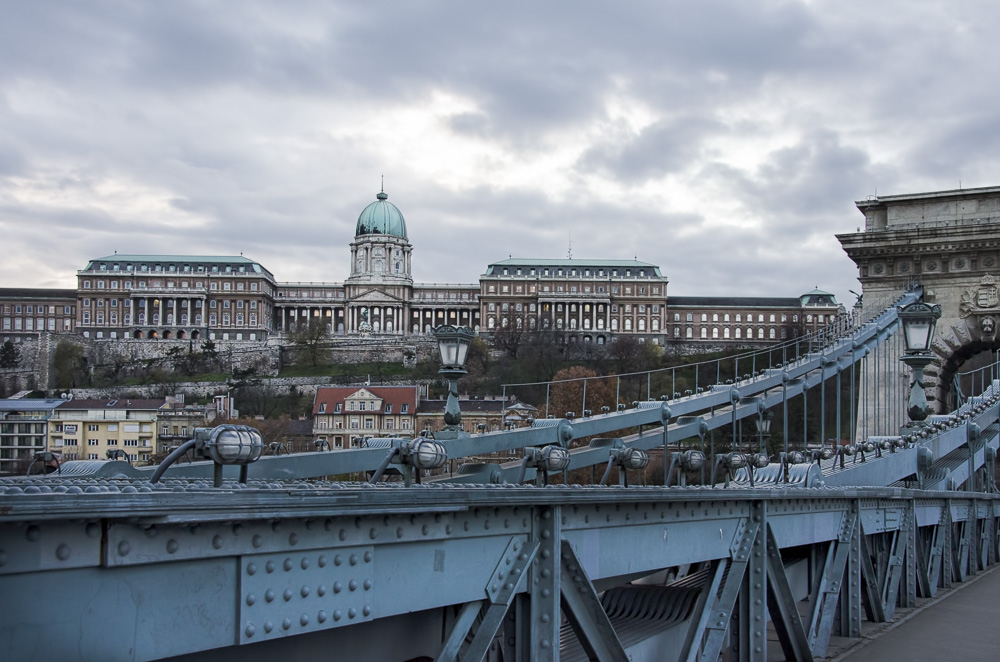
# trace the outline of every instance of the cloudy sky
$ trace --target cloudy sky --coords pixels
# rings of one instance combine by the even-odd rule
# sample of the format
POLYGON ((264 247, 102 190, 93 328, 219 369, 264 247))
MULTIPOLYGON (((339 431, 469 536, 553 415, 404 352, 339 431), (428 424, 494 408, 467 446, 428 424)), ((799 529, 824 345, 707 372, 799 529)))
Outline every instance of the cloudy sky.
POLYGON ((1000 184, 997 2, 664 0, 650 2, 270 1, 213 2, 0 0, 0 287, 75 287, 75 272, 93 258, 114 253, 244 254, 263 263, 282 281, 341 281, 348 275, 348 250, 358 214, 374 198, 384 173, 386 191, 407 219, 417 281, 473 283, 489 263, 509 256, 565 258, 571 241, 573 258, 634 258, 660 265, 674 295, 796 295, 818 284, 849 303, 857 272, 834 237, 864 223, 853 202, 869 196, 1000 184))

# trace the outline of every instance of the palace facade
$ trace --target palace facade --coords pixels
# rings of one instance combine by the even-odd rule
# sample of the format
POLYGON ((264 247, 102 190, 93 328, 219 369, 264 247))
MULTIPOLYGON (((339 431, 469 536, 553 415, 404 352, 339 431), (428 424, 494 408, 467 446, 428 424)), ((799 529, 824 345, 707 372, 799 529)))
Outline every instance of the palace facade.
POLYGON ((401 336, 426 333, 442 324, 471 327, 484 334, 545 329, 560 332, 567 342, 607 343, 622 333, 654 342, 691 341, 772 342, 790 338, 831 321, 843 310, 831 294, 818 290, 792 298, 730 297, 668 297, 668 280, 657 265, 636 260, 508 258, 488 265, 476 284, 413 283, 411 246, 403 213, 380 191, 359 215, 349 253, 349 275, 344 282, 280 282, 262 264, 242 256, 141 255, 116 254, 91 260, 77 275, 76 290, 0 289, 0 338, 14 342, 48 333, 71 333, 94 339, 176 339, 260 342, 320 323, 333 335, 374 335, 401 336))

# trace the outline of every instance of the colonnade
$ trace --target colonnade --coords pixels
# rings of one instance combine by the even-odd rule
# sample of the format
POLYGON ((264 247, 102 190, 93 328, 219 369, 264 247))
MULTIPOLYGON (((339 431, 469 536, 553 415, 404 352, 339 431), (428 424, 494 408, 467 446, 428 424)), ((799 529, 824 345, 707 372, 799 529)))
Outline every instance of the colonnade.
POLYGON ((157 295, 135 296, 131 298, 133 310, 129 311, 133 317, 131 321, 131 326, 204 326, 204 297, 193 296, 183 297, 165 297, 157 295), (186 311, 182 315, 181 308, 186 311))
POLYGON ((475 327, 479 325, 479 308, 465 307, 439 307, 435 306, 414 308, 400 304, 382 305, 343 304, 334 306, 312 305, 276 305, 276 317, 279 331, 286 333, 299 329, 313 319, 323 319, 332 334, 358 333, 364 317, 373 333, 380 333, 404 335, 414 333, 424 333, 433 328, 445 324, 475 327))

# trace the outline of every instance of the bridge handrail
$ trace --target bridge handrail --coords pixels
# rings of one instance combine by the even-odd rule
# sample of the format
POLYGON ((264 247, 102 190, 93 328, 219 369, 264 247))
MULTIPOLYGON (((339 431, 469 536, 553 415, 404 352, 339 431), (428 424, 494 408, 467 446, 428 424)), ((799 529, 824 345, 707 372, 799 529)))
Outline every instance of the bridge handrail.
MULTIPOLYGON (((829 378, 862 358, 868 350, 894 331, 898 323, 896 306, 890 306, 879 317, 827 345, 823 350, 805 354, 779 368, 766 369, 731 384, 717 384, 705 391, 663 401, 635 403, 630 407, 575 419, 540 419, 534 426, 462 436, 457 439, 441 440, 451 460, 490 453, 507 453, 528 447, 556 444, 564 445, 574 439, 606 435, 644 425, 647 429, 639 447, 651 448, 663 445, 662 427, 673 418, 703 415, 709 429, 716 429, 748 417, 757 417, 762 408, 776 407, 786 398, 793 397, 829 378)), ((312 476, 346 475, 372 471, 384 460, 384 451, 363 448, 264 457, 249 467, 250 478, 300 478, 312 476)), ((193 463, 170 468, 169 476, 211 477, 212 463, 193 463)), ((690 425, 676 421, 668 428, 667 443, 692 436, 690 425)), ((602 459, 593 454, 575 452, 572 466, 586 466, 607 461, 606 451, 602 459)), ((908 292, 898 302, 907 303, 917 300, 919 292, 908 292)))

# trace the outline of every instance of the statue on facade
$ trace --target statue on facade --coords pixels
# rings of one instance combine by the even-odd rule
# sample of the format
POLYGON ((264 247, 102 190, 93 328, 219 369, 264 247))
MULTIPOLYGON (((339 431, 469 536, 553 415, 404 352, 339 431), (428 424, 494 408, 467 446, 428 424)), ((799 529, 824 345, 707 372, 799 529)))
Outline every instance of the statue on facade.
POLYGON ((372 332, 372 327, 368 320, 368 308, 362 308, 361 310, 360 317, 361 321, 359 327, 359 333, 363 336, 369 336, 372 332))

